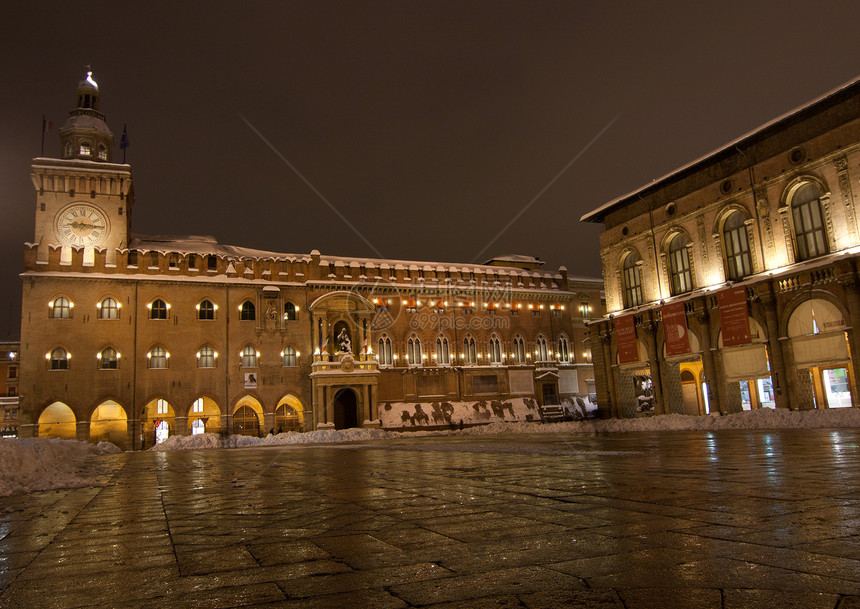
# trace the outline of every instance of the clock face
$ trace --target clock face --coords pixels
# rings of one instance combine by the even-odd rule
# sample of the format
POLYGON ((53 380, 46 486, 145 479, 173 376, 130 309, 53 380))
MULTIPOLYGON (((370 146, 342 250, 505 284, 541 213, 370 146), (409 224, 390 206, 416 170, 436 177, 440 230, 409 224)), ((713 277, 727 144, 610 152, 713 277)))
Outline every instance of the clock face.
POLYGON ((57 218, 57 234, 63 243, 76 247, 97 245, 106 238, 108 231, 108 222, 106 216, 99 210, 91 205, 75 203, 61 211, 57 218))

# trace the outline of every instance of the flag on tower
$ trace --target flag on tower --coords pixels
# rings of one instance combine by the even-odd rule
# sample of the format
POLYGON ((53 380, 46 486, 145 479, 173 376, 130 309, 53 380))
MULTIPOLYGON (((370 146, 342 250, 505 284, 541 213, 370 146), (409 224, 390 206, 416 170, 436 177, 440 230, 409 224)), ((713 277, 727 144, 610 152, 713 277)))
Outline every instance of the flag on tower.
POLYGON ((326 336, 323 342, 320 350, 321 354, 327 354, 328 336, 326 336))
POLYGON ((120 147, 123 152, 123 163, 127 162, 126 161, 126 150, 130 145, 127 133, 126 125, 124 124, 122 133, 120 141, 120 147))
POLYGON ((48 131, 52 129, 52 122, 46 119, 46 117, 43 113, 42 122, 41 145, 41 156, 44 156, 45 139, 45 135, 48 131))

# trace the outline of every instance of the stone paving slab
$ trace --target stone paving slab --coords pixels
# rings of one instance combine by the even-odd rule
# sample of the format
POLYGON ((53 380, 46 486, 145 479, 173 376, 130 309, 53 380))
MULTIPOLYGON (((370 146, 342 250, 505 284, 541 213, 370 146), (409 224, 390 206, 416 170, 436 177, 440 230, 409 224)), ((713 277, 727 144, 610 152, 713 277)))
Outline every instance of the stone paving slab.
POLYGON ((104 459, 113 476, 104 487, 40 492, 0 499, 0 607, 49 609, 282 607, 297 609, 334 608, 537 609, 576 607, 597 609, 756 608, 860 609, 860 430, 787 430, 775 432, 752 431, 537 435, 418 438, 344 445, 159 453, 126 453, 104 459))

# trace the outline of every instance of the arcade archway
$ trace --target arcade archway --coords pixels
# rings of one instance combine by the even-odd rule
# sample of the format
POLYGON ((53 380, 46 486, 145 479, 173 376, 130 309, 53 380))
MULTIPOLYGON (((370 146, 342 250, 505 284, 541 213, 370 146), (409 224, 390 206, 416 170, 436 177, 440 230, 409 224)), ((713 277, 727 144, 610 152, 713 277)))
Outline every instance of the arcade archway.
POLYGON ((128 423, 126 411, 120 404, 111 400, 105 400, 93 412, 90 418, 90 440, 94 442, 108 441, 116 445, 124 450, 128 450, 128 423))
POLYGON ((142 417, 142 424, 144 439, 144 447, 149 447, 162 442, 175 433, 175 411, 171 404, 162 398, 158 398, 150 401, 145 407, 142 417))
POLYGON ((260 436, 260 422, 263 412, 262 406, 256 398, 249 396, 245 396, 237 402, 233 415, 233 426, 232 433, 238 435, 260 436))
POLYGON ((62 402, 53 402, 44 409, 41 414, 38 421, 38 436, 46 438, 73 439, 77 438, 76 418, 73 412, 69 406, 62 402))
POLYGON ((287 395, 280 400, 275 412, 275 425, 276 433, 291 431, 300 432, 304 430, 303 407, 300 401, 294 395, 287 395))

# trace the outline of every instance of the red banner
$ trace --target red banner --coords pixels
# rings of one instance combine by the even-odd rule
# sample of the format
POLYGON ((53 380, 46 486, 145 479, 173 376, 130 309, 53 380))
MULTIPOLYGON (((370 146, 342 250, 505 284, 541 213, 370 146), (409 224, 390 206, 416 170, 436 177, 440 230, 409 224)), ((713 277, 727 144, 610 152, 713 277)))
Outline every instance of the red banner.
POLYGON ((678 302, 663 306, 661 310, 663 326, 665 337, 666 356, 668 357, 690 353, 691 349, 684 303, 678 302))
POLYGON ((633 314, 615 318, 615 328, 619 363, 627 363, 639 360, 638 347, 633 314))
POLYGON ((731 346, 749 344, 751 340, 748 312, 746 288, 742 286, 738 286, 717 292, 718 305, 722 332, 723 346, 731 346))

